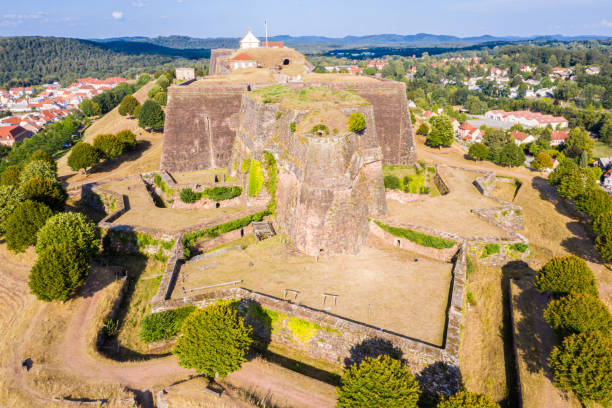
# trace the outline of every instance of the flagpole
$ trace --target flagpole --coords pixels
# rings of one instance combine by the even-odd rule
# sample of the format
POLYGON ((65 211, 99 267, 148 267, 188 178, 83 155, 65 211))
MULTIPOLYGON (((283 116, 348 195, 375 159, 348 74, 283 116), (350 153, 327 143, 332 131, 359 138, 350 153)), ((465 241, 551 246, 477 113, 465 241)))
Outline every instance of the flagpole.
POLYGON ((265 28, 266 44, 266 48, 269 48, 268 37, 267 20, 265 20, 265 28))

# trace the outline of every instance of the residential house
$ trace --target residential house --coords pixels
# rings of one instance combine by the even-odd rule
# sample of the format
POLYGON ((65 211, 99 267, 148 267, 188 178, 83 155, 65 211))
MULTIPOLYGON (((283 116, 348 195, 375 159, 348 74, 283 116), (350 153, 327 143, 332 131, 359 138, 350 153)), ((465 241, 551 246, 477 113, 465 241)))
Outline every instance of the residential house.
POLYGON ((432 111, 428 110, 427 110, 423 112, 423 117, 427 119, 428 119, 434 116, 437 116, 437 114, 432 111))
POLYGON ((482 132, 477 128, 466 122, 461 124, 458 129, 456 134, 458 139, 463 141, 472 143, 473 142, 482 142, 482 132))
POLYGON ((383 60, 373 60, 369 62, 368 67, 374 67, 378 70, 382 70, 387 64, 388 66, 388 62, 383 60))
POLYGON ((527 144, 535 141, 536 139, 534 136, 526 133, 515 130, 511 132, 511 135, 517 145, 527 144))
POLYGON ((16 142, 23 142, 27 138, 32 136, 33 132, 29 131, 18 125, 14 125, 10 126, 0 126, 0 144, 8 146, 12 146, 16 142))
POLYGON ((603 176, 603 180, 601 184, 602 188, 608 192, 608 193, 612 193, 612 170, 608 170, 603 176))
POLYGON ((585 69, 585 73, 588 75, 595 75, 600 73, 600 68, 596 66, 592 66, 585 69))
POLYGON ((257 59, 254 57, 244 52, 239 53, 229 60, 231 70, 243 69, 248 68, 257 68, 257 59))
POLYGON ((604 158, 600 158, 594 163, 604 171, 608 170, 612 168, 612 157, 608 157, 604 158))
POLYGON ((551 146, 558 146, 562 144, 566 141, 568 137, 568 133, 567 132, 559 131, 553 131, 551 134, 551 146))

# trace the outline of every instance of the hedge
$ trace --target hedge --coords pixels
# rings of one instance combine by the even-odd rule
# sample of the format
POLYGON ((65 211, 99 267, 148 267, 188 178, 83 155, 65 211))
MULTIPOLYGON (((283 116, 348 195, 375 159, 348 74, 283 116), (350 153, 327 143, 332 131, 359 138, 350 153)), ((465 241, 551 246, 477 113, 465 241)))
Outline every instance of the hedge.
POLYGON ((188 306, 182 308, 160 312, 148 315, 143 319, 140 325, 140 336, 141 340, 148 343, 163 340, 171 339, 177 334, 180 329, 183 322, 189 314, 190 314, 197 308, 194 306, 188 306))
POLYGON ((204 190, 204 194, 209 198, 214 201, 221 201, 231 199, 240 196, 242 193, 242 188, 238 186, 234 186, 232 187, 220 187, 208 188, 204 190))
POLYGON ((420 245, 433 248, 440 249, 452 248, 456 243, 456 242, 433 236, 421 233, 408 229, 390 226, 384 224, 374 220, 374 223, 384 230, 393 235, 398 237, 407 239, 420 245))
POLYGON ((260 161, 256 160, 251 160, 251 163, 249 173, 249 188, 248 192, 250 197, 256 197, 259 193, 263 185, 264 181, 264 177, 260 161))

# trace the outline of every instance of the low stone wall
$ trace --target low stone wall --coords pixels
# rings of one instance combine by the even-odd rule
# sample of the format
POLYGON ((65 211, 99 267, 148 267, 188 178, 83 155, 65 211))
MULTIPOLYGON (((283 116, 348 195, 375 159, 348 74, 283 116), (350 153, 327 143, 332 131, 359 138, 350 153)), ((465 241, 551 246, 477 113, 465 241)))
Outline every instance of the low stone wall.
POLYGON ((372 234, 382 240, 390 246, 396 247, 400 249, 412 252, 434 259, 444 262, 451 262, 464 238, 457 235, 431 229, 416 225, 412 225, 397 223, 392 226, 413 230, 430 235, 439 237, 457 242, 452 248, 440 249, 422 246, 405 238, 398 237, 384 230, 372 221, 370 221, 369 227, 372 234))
MULTIPOLYGON (((121 287, 119 291, 118 295, 113 304, 107 316, 104 320, 105 321, 109 319, 115 320, 119 312, 120 306, 123 299, 127 290, 128 282, 127 275, 120 279, 122 280, 121 287)), ((99 331, 97 336, 96 343, 96 349, 99 350, 102 345, 107 337, 104 331, 104 326, 99 331)))
POLYGON ((511 261, 521 260, 527 262, 531 252, 528 247, 523 253, 510 247, 515 244, 527 244, 527 239, 520 234, 516 234, 516 238, 502 238, 477 240, 469 242, 469 246, 468 253, 480 263, 495 266, 502 266, 511 261), (486 248, 489 245, 499 245, 499 252, 491 255, 487 255, 486 248))
POLYGON ((387 200, 389 199, 397 201, 403 204, 409 203, 410 202, 427 200, 431 196, 424 194, 418 194, 408 193, 397 190, 387 190, 385 194, 387 200))
POLYGON ((177 238, 167 263, 157 293, 153 298, 151 302, 154 305, 165 301, 170 298, 175 285, 177 276, 184 258, 182 241, 184 236, 180 235, 177 238))
POLYGON ((490 223, 500 228, 505 231, 519 231, 524 229, 524 220, 521 207, 513 204, 503 205, 505 206, 472 209, 471 212, 490 223))
POLYGON ((444 195, 448 194, 450 190, 438 172, 437 170, 433 178, 434 183, 442 195, 444 195))
POLYGON ((496 176, 494 172, 487 172, 483 176, 478 178, 474 181, 474 185, 478 188, 481 193, 486 196, 490 196, 495 188, 496 184, 496 176))

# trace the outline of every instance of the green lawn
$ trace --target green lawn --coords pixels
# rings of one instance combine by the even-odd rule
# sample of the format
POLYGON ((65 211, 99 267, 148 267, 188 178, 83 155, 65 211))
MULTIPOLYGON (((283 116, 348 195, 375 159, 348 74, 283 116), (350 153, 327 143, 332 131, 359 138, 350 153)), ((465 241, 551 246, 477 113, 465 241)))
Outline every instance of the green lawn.
POLYGON ((610 146, 598 140, 598 141, 595 142, 595 145, 593 149, 593 157, 595 158, 608 157, 612 157, 612 146, 610 146))

